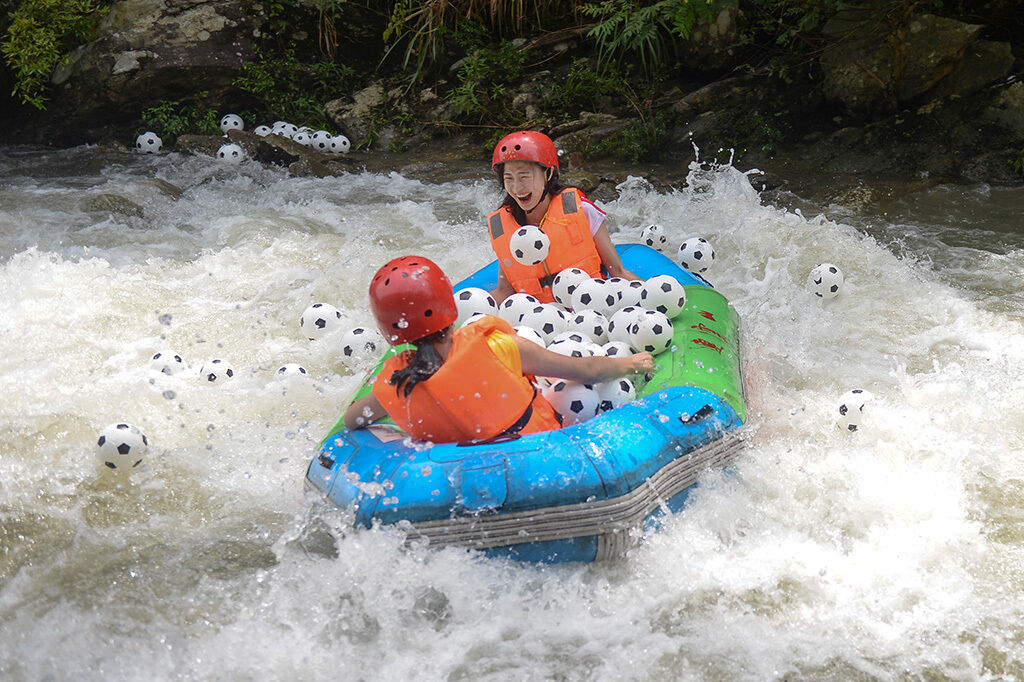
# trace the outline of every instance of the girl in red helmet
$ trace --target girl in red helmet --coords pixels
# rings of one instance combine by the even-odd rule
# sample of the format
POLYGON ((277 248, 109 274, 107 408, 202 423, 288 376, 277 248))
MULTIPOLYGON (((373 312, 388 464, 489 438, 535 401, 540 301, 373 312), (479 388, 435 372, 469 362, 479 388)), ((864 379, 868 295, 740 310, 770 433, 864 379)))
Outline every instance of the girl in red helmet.
POLYGON ((492 166, 507 194, 502 206, 488 217, 490 239, 499 263, 498 285, 491 295, 499 302, 516 291, 532 294, 543 302, 552 302, 551 282, 556 274, 565 268, 578 267, 593 277, 602 277, 602 266, 610 277, 639 278, 624 268, 604 224, 605 213, 585 197, 580 190, 560 185, 558 155, 551 138, 537 131, 523 131, 509 134, 497 144, 492 155, 492 166), (520 264, 512 256, 509 246, 511 236, 521 225, 536 225, 547 234, 551 242, 548 256, 542 264, 531 266, 520 264))
POLYGON ((372 312, 384 337, 392 344, 413 343, 415 347, 389 359, 374 382, 371 393, 350 405, 343 418, 347 429, 363 428, 386 414, 414 438, 438 443, 481 441, 560 428, 560 417, 530 382, 530 375, 554 376, 591 384, 633 373, 653 370, 653 357, 645 352, 622 358, 604 357, 571 358, 557 354, 516 335, 510 324, 493 315, 454 331, 457 312, 450 282, 438 266, 425 257, 404 256, 385 264, 372 279, 369 292, 372 312))

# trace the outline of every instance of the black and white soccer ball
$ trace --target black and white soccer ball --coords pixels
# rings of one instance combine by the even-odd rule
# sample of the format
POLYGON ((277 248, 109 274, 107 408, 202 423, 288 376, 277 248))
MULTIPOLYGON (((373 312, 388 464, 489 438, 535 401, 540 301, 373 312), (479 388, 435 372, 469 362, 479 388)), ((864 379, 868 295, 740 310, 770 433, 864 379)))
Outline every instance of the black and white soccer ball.
POLYGON ((304 131, 300 130, 292 137, 293 141, 298 143, 304 146, 312 146, 311 134, 304 131))
POLYGON ((546 347, 546 341, 542 335, 533 328, 523 325, 514 326, 514 330, 519 337, 530 341, 542 347, 546 347))
POLYGON ((531 225, 525 225, 514 231, 509 241, 509 248, 514 259, 522 265, 533 266, 541 263, 547 258, 550 248, 550 239, 539 227, 531 225))
POLYGON ((711 266, 715 258, 715 251, 710 243, 702 237, 695 237, 685 240, 680 246, 678 252, 678 260, 689 272, 703 273, 711 266))
POLYGON ((659 224, 652 224, 642 229, 640 236, 641 243, 646 245, 659 251, 663 251, 668 243, 664 228, 659 224))
POLYGON ((598 393, 593 385, 585 384, 559 379, 546 388, 542 388, 542 394, 554 408, 563 418, 563 426, 569 426, 587 421, 596 415, 600 401, 598 393))
POLYGON ((328 131, 322 130, 316 130, 311 136, 311 146, 319 151, 323 153, 329 153, 330 149, 330 143, 332 136, 328 131))
POLYGON ((376 329, 357 326, 347 331, 341 338, 340 345, 343 358, 348 359, 361 360, 374 357, 381 353, 385 347, 384 339, 376 329))
POLYGON ((658 275, 647 280, 641 288, 641 306, 648 310, 653 310, 663 313, 670 319, 675 318, 685 306, 686 296, 685 290, 678 280, 670 275, 658 275))
POLYGON ((619 310, 609 318, 608 327, 608 338, 610 342, 615 341, 623 343, 633 348, 632 342, 630 336, 629 327, 634 323, 638 321, 644 313, 644 309, 638 306, 629 306, 619 310))
POLYGON ((839 399, 835 409, 836 424, 840 429, 848 431, 856 431, 861 428, 865 415, 865 407, 874 397, 871 393, 862 389, 853 389, 843 394, 839 399))
POLYGON ((629 326, 630 344, 633 348, 656 355, 668 350, 673 341, 673 328, 671 322, 665 314, 657 311, 645 310, 642 316, 629 326))
POLYGON ((181 355, 174 351, 165 349, 157 352, 150 358, 149 365, 150 368, 159 372, 170 375, 176 374, 188 368, 181 355))
POLYGON ((523 314, 536 306, 540 305, 540 301, 535 297, 529 294, 518 292, 508 296, 498 307, 498 315, 503 319, 515 326, 520 324, 523 314))
POLYGON ((304 367, 297 363, 287 363, 276 370, 276 376, 307 376, 308 372, 304 367))
POLYGON ((203 382, 212 384, 225 381, 234 377, 235 373, 234 367, 228 361, 221 359, 211 359, 202 364, 199 371, 199 378, 203 382))
POLYGON ((580 282, 589 279, 589 275, 583 270, 579 268, 567 268, 556 274, 552 281, 551 287, 553 296, 558 303, 567 308, 571 308, 572 302, 571 298, 573 293, 580 282))
POLYGON ((284 121, 275 121, 271 130, 273 134, 280 135, 284 137, 291 138, 299 131, 299 127, 291 123, 284 121))
POLYGON ((300 317, 300 327, 310 341, 320 339, 341 325, 342 314, 335 306, 326 303, 318 302, 307 307, 300 317))
POLYGON ((635 386, 630 379, 624 377, 601 383, 596 386, 599 398, 599 405, 598 409, 599 413, 610 411, 632 401, 636 398, 635 386))
POLYGON ((567 322, 566 316, 559 307, 553 304, 543 303, 527 311, 521 318, 521 324, 537 331, 544 339, 546 344, 551 343, 556 336, 566 330, 567 322))
POLYGON ((483 313, 474 313, 460 323, 459 328, 465 327, 469 325, 480 321, 487 317, 487 314, 483 313))
POLYGON ((221 146, 217 152, 217 156, 218 160, 231 165, 238 165, 245 157, 244 150, 238 145, 234 143, 230 143, 221 146))
POLYGON ((844 283, 844 276, 841 270, 836 266, 830 263, 822 263, 813 269, 809 275, 808 282, 812 290, 816 296, 826 299, 830 299, 838 296, 844 283))
POLYGON ((238 115, 232 114, 227 114, 221 118, 219 126, 225 134, 230 130, 244 130, 244 125, 243 120, 238 115))
POLYGON ((589 347, 590 342, 577 332, 571 331, 567 331, 557 335, 547 347, 548 350, 569 357, 590 357, 592 353, 589 347))
POLYGON ((125 423, 116 423, 108 426, 101 431, 97 440, 96 453, 101 462, 109 469, 123 471, 134 469, 140 465, 144 459, 148 449, 148 439, 138 427, 125 423))
POLYGON ((346 154, 349 152, 351 144, 347 137, 341 134, 332 136, 328 145, 328 151, 333 154, 346 154))
POLYGON ((253 131, 254 134, 260 137, 264 137, 272 133, 272 129, 268 126, 265 125, 261 125, 256 127, 253 131))
POLYGON ((608 319, 600 312, 593 310, 585 310, 572 316, 569 321, 569 328, 585 335, 591 341, 600 344, 607 342, 607 335, 608 319))
POLYGON ((625 285, 620 287, 619 292, 620 299, 619 310, 626 307, 639 307, 641 304, 641 298, 644 286, 644 281, 640 280, 628 280, 625 285))
POLYGON ((141 134, 137 137, 135 147, 138 152, 150 154, 154 154, 160 151, 162 147, 162 141, 160 137, 151 131, 148 131, 141 134))
POLYGON ((634 354, 632 347, 628 343, 620 341, 609 341, 602 345, 603 355, 610 357, 628 357, 634 354))
POLYGON ((606 287, 606 280, 599 278, 587 278, 578 283, 571 296, 571 307, 574 312, 578 313, 584 310, 596 310, 601 312, 605 309, 607 298, 612 296, 617 302, 617 293, 611 289, 606 287))
POLYGON ((469 287, 456 291, 454 294, 458 315, 455 325, 460 326, 470 317, 478 313, 489 315, 497 315, 499 311, 496 303, 488 291, 475 287, 469 287))

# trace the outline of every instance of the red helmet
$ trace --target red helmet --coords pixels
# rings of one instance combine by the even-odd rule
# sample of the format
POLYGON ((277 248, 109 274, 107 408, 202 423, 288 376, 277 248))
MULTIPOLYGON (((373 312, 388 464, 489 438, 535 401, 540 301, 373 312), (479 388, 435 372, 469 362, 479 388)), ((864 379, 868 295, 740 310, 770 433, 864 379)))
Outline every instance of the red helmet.
POLYGON ((499 141, 493 152, 492 159, 492 170, 497 170, 497 166, 508 161, 520 160, 536 162, 546 167, 553 167, 557 173, 559 168, 557 151, 551 139, 545 134, 535 131, 522 131, 509 134, 499 141))
POLYGON ((379 269, 372 280, 369 289, 370 306, 382 335, 392 345, 411 342, 446 328, 455 322, 458 316, 452 285, 440 267, 427 258, 416 256, 403 256, 390 261, 379 269))

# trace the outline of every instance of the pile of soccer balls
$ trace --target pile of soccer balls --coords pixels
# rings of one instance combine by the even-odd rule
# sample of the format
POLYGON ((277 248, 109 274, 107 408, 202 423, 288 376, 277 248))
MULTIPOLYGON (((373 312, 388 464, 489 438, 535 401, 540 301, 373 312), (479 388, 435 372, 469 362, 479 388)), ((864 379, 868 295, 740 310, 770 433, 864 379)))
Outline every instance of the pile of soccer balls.
MULTIPOLYGON (((272 126, 260 125, 253 130, 254 134, 261 137, 272 134, 280 135, 325 154, 347 154, 351 146, 350 141, 343 135, 335 135, 325 130, 315 130, 309 127, 295 125, 285 121, 276 121, 272 126)), ((155 154, 162 149, 162 139, 150 130, 137 136, 135 148, 139 153, 155 154)), ((226 143, 219 148, 216 154, 217 160, 233 165, 239 164, 246 156, 242 147, 235 143, 226 143)), ((244 130, 244 122, 237 114, 227 114, 220 119, 220 128, 226 135, 229 130, 244 130)))

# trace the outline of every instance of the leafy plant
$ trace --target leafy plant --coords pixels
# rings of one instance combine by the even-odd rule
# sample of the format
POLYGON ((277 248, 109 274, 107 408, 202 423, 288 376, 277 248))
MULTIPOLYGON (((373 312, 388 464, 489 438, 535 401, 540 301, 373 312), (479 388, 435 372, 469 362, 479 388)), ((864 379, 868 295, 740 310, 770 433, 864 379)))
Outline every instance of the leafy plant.
POLYGON ((1024 179, 1024 149, 1021 149, 1019 157, 1011 163, 1012 168, 1024 179))
POLYGON ((88 39, 97 18, 104 10, 91 0, 23 0, 9 16, 10 24, 0 48, 15 77, 14 94, 24 103, 30 104, 40 110, 45 110, 47 83, 55 68, 66 63, 70 50, 88 39))
MULTIPOLYGON (((145 125, 159 135, 169 147, 182 134, 220 134, 217 114, 214 110, 196 103, 185 104, 180 101, 161 100, 157 105, 142 112, 142 119, 145 125)), ((204 100, 208 93, 202 92, 197 94, 198 100, 204 100)))
POLYGON ((498 47, 477 49, 465 58, 458 74, 459 83, 449 95, 449 100, 454 106, 456 112, 474 122, 489 122, 500 125, 518 123, 517 116, 510 106, 509 87, 517 82, 522 73, 525 60, 524 54, 511 44, 505 43, 498 47))
POLYGON ((628 90, 628 83, 620 71, 613 67, 600 71, 593 68, 591 60, 574 59, 565 78, 559 86, 546 89, 541 97, 541 103, 546 113, 554 115, 564 114, 573 115, 582 108, 592 106, 599 98, 610 95, 619 95, 628 90))

